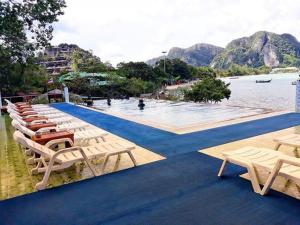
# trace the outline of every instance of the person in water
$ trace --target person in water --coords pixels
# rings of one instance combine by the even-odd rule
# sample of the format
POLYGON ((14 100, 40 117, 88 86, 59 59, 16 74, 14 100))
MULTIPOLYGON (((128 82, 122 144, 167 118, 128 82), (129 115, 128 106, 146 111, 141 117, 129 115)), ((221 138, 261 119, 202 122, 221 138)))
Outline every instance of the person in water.
POLYGON ((144 101, 145 100, 141 99, 140 98, 138 106, 140 109, 141 110, 143 110, 145 106, 144 101))
POLYGON ((107 105, 110 106, 111 106, 111 100, 109 96, 107 98, 107 105))

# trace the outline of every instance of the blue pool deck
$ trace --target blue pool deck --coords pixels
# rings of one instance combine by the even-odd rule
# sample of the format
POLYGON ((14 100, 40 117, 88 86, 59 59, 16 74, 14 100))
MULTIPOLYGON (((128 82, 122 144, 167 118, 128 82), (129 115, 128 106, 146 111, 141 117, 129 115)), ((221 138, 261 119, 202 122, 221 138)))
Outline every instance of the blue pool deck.
POLYGON ((69 104, 55 104, 54 107, 119 136, 125 138, 154 152, 164 155, 167 159, 123 171, 25 195, 0 202, 0 224, 130 224, 161 225, 166 224, 243 225, 268 225, 272 224, 285 225, 300 225, 300 201, 296 199, 272 190, 269 195, 263 197, 253 192, 249 181, 237 176, 246 171, 242 168, 231 165, 226 170, 225 177, 221 179, 217 177, 217 172, 222 162, 218 159, 196 152, 197 150, 251 137, 295 126, 300 125, 300 114, 292 113, 196 132, 180 135, 98 112, 69 104))

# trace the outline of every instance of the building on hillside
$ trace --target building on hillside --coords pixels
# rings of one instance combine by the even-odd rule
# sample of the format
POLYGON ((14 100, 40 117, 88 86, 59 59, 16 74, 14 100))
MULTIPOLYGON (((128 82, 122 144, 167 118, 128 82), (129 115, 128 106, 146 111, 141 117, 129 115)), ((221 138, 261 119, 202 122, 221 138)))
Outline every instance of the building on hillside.
POLYGON ((40 60, 39 64, 44 66, 47 70, 49 74, 54 76, 58 75, 63 71, 72 71, 71 65, 72 57, 73 52, 80 48, 77 45, 71 44, 70 45, 66 44, 59 44, 61 45, 51 47, 45 50, 40 60))
POLYGON ((71 44, 70 45, 66 44, 59 44, 61 45, 51 47, 45 50, 42 56, 41 57, 39 64, 44 66, 47 70, 49 74, 55 76, 55 75, 59 75, 62 71, 72 71, 71 66, 72 55, 74 51, 78 50, 79 48, 77 45, 71 44))
POLYGON ((59 75, 62 71, 66 71, 71 72, 72 70, 71 66, 72 64, 72 56, 75 51, 79 51, 83 56, 84 58, 88 58, 93 57, 91 51, 87 51, 82 49, 76 45, 72 44, 60 44, 57 46, 53 46, 45 50, 41 56, 40 55, 40 60, 39 64, 44 66, 47 70, 49 74, 55 76, 59 75))

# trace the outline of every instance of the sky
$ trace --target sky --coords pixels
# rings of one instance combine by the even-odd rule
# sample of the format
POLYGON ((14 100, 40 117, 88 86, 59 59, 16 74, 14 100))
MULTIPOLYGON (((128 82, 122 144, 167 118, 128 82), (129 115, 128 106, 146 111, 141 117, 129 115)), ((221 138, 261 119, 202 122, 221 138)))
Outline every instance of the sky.
POLYGON ((300 40, 300 0, 294 0, 66 0, 67 6, 65 13, 54 26, 54 37, 52 41, 53 46, 62 43, 76 44, 83 49, 92 50, 94 54, 100 57, 103 62, 108 61, 115 65, 120 62, 137 61, 144 61, 162 55, 161 51, 167 51, 173 47, 189 47, 197 43, 207 43, 225 47, 231 40, 253 34, 257 31, 264 30, 281 34, 290 33, 300 40))

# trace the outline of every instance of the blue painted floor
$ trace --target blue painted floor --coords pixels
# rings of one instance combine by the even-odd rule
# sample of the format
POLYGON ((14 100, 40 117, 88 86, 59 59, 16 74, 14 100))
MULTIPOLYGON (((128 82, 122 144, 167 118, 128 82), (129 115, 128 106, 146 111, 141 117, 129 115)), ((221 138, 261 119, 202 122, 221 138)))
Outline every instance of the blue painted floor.
POLYGON ((108 175, 50 189, 0 202, 0 224, 11 224, 76 225, 104 225, 108 224, 123 225, 190 225, 198 224, 203 225, 299 225, 300 217, 300 201, 273 191, 267 196, 263 197, 254 193, 249 182, 237 176, 245 170, 236 166, 230 166, 226 169, 224 178, 220 179, 216 175, 221 164, 220 160, 195 152, 172 157, 168 159, 108 175))
POLYGON ((195 224, 210 225, 300 225, 300 201, 274 191, 267 196, 263 197, 253 192, 250 182, 237 176, 245 171, 241 167, 230 165, 225 172, 225 177, 221 179, 216 176, 222 161, 197 152, 196 150, 294 126, 300 125, 300 115, 294 113, 197 132, 181 135, 175 134, 101 113, 66 104, 56 104, 55 107, 59 109, 154 151, 168 157, 168 159, 111 174, 26 195, 0 202, 0 224, 53 224, 92 225, 96 224, 161 225, 191 225, 195 224))

